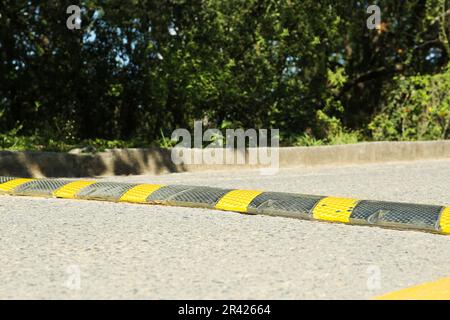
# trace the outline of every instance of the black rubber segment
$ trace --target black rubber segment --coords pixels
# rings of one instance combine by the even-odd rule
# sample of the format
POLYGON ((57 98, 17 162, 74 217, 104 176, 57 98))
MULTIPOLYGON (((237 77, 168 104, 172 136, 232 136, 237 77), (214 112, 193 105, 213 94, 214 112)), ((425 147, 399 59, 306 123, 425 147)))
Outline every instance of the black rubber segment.
POLYGON ((165 186, 151 194, 147 199, 147 201, 160 201, 166 203, 181 205, 185 205, 194 204, 201 205, 204 207, 213 208, 218 201, 227 193, 232 189, 225 189, 209 187, 201 187, 177 185, 168 185, 170 186, 165 186))
POLYGON ((169 186, 164 186, 152 193, 151 193, 147 199, 147 201, 161 201, 168 200, 172 197, 176 195, 192 188, 191 186, 177 185, 167 185, 169 186))
POLYGON ((253 199, 248 208, 248 212, 274 215, 296 217, 300 217, 308 219, 312 218, 312 210, 314 207, 324 196, 305 195, 289 193, 268 192, 264 192, 253 199))
POLYGON ((18 194, 27 195, 48 196, 52 196, 53 192, 65 185, 71 182, 67 180, 51 179, 39 179, 24 183, 15 188, 14 192, 18 194))
POLYGON ((0 176, 0 184, 7 182, 11 180, 17 179, 13 177, 6 177, 0 176))
POLYGON ((126 183, 108 182, 97 182, 86 187, 82 189, 76 194, 76 198, 87 199, 107 200, 118 201, 124 193, 137 185, 137 184, 126 183))
POLYGON ((361 222, 373 225, 382 225, 407 228, 423 229, 435 231, 439 231, 439 219, 442 206, 414 204, 390 202, 374 201, 363 200, 358 203, 351 214, 350 219, 353 222, 361 223, 361 222))

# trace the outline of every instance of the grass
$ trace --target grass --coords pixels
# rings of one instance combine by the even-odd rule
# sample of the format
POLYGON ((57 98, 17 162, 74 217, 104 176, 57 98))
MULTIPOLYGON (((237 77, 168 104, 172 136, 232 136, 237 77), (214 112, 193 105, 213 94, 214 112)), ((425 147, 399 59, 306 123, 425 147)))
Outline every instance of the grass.
MULTIPOLYGON (((39 136, 29 136, 19 135, 14 132, 0 134, 0 150, 19 151, 44 151, 67 152, 78 148, 80 152, 90 153, 104 151, 108 149, 121 148, 140 148, 153 147, 170 148, 176 144, 162 133, 160 139, 154 142, 147 142, 136 139, 128 141, 121 140, 93 139, 88 139, 73 143, 70 143, 56 139, 39 136)), ((282 140, 280 145, 285 146, 315 146, 345 144, 351 144, 366 141, 360 133, 356 132, 341 132, 333 136, 330 136, 325 139, 318 139, 308 134, 304 134, 291 138, 282 140)))

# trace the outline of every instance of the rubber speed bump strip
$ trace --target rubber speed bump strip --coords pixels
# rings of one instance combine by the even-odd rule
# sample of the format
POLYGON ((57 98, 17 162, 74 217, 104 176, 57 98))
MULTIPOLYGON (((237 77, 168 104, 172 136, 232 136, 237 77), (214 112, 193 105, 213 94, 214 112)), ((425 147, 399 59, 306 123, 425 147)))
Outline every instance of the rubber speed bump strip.
POLYGON ((18 178, 16 179, 11 179, 4 183, 0 184, 0 192, 14 192, 14 191, 17 187, 21 185, 29 182, 35 180, 33 179, 22 178, 18 178))
POLYGON ((95 183, 95 181, 73 181, 75 182, 70 182, 53 192, 53 196, 60 198, 74 199, 75 198, 77 193, 82 189, 91 185, 95 183))
POLYGON ((14 193, 16 194, 44 196, 52 196, 53 192, 68 184, 68 180, 62 180, 40 179, 38 180, 32 180, 25 183, 21 184, 14 189, 14 193))
POLYGON ((147 199, 150 195, 151 194, 162 187, 162 185, 150 184, 142 184, 134 187, 125 192, 120 198, 119 201, 123 202, 140 203, 146 203, 147 199))
POLYGON ((352 223, 356 223, 388 226, 397 227, 406 227, 410 226, 414 228, 418 228, 431 231, 439 230, 440 217, 444 212, 441 206, 410 204, 389 202, 373 201, 360 201, 351 214, 350 219, 352 223))
POLYGON ((329 197, 325 197, 317 203, 313 211, 313 218, 319 220, 324 220, 328 221, 348 223, 350 221, 349 219, 352 212, 359 200, 353 199, 341 198, 329 197))
POLYGON ((16 178, 10 177, 6 177, 0 176, 0 184, 1 184, 8 181, 15 179, 16 178))
POLYGON ((434 282, 431 282, 415 286, 386 294, 374 299, 378 300, 450 300, 450 278, 445 278, 434 282))
POLYGON ((443 233, 450 234, 450 207, 447 207, 442 210, 441 216, 439 221, 440 225, 440 229, 441 229, 443 233))
POLYGON ((128 191, 136 186, 136 184, 122 183, 100 182, 96 182, 85 187, 79 190, 76 195, 76 198, 82 199, 93 200, 117 201, 128 191))
POLYGON ((252 200, 247 209, 249 213, 279 216, 308 219, 312 219, 312 210, 319 201, 325 197, 321 196, 305 195, 289 193, 269 192, 263 192, 252 200))
POLYGON ((165 186, 148 197, 148 201, 153 201, 164 204, 177 206, 198 207, 208 208, 213 209, 217 202, 225 196, 230 190, 228 189, 224 189, 208 187, 179 186, 171 185, 173 186, 165 186))
POLYGON ((262 193, 262 191, 248 190, 232 190, 224 195, 218 202, 215 207, 217 209, 229 211, 243 212, 247 212, 247 209, 252 200, 262 193))
POLYGON ((141 184, 89 181, 80 180, 76 181, 57 179, 30 179, 7 177, 0 177, 0 194, 21 195, 75 199, 100 200, 119 202, 124 202, 207 208, 246 213, 277 216, 375 226, 390 227, 398 229, 413 229, 443 234, 450 234, 450 207, 404 203, 361 200, 354 199, 276 192, 267 192, 255 190, 239 190, 198 186, 176 185, 141 184))

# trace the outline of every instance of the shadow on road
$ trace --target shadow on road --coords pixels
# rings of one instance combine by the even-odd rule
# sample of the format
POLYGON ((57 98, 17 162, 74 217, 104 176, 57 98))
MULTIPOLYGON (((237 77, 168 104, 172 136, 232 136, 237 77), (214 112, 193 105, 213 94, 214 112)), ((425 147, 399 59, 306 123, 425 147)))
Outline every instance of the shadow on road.
POLYGON ((187 171, 183 165, 176 165, 172 162, 170 150, 152 148, 154 149, 126 149, 114 150, 92 154, 79 154, 48 152, 38 152, 28 151, 22 152, 0 151, 0 175, 5 176, 32 177, 90 177, 104 175, 134 175, 148 173, 157 174, 167 172, 180 172, 187 171))

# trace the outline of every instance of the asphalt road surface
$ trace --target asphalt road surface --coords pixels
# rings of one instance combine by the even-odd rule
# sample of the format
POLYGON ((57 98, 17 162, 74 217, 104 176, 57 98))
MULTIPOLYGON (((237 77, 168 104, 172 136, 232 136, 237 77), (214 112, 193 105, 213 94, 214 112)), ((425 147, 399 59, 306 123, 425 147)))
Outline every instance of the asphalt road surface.
MULTIPOLYGON (((0 196, 0 298, 91 299, 127 298, 150 299, 368 299, 388 292, 450 276, 450 237, 413 231, 403 231, 263 216, 256 216, 202 209, 89 201, 0 196)), ((155 176, 110 177, 105 180, 135 182, 202 185, 353 197, 363 199, 401 201, 429 204, 450 205, 450 160, 374 165, 283 170, 273 176, 261 176, 258 170, 221 172, 183 173, 155 176)))

